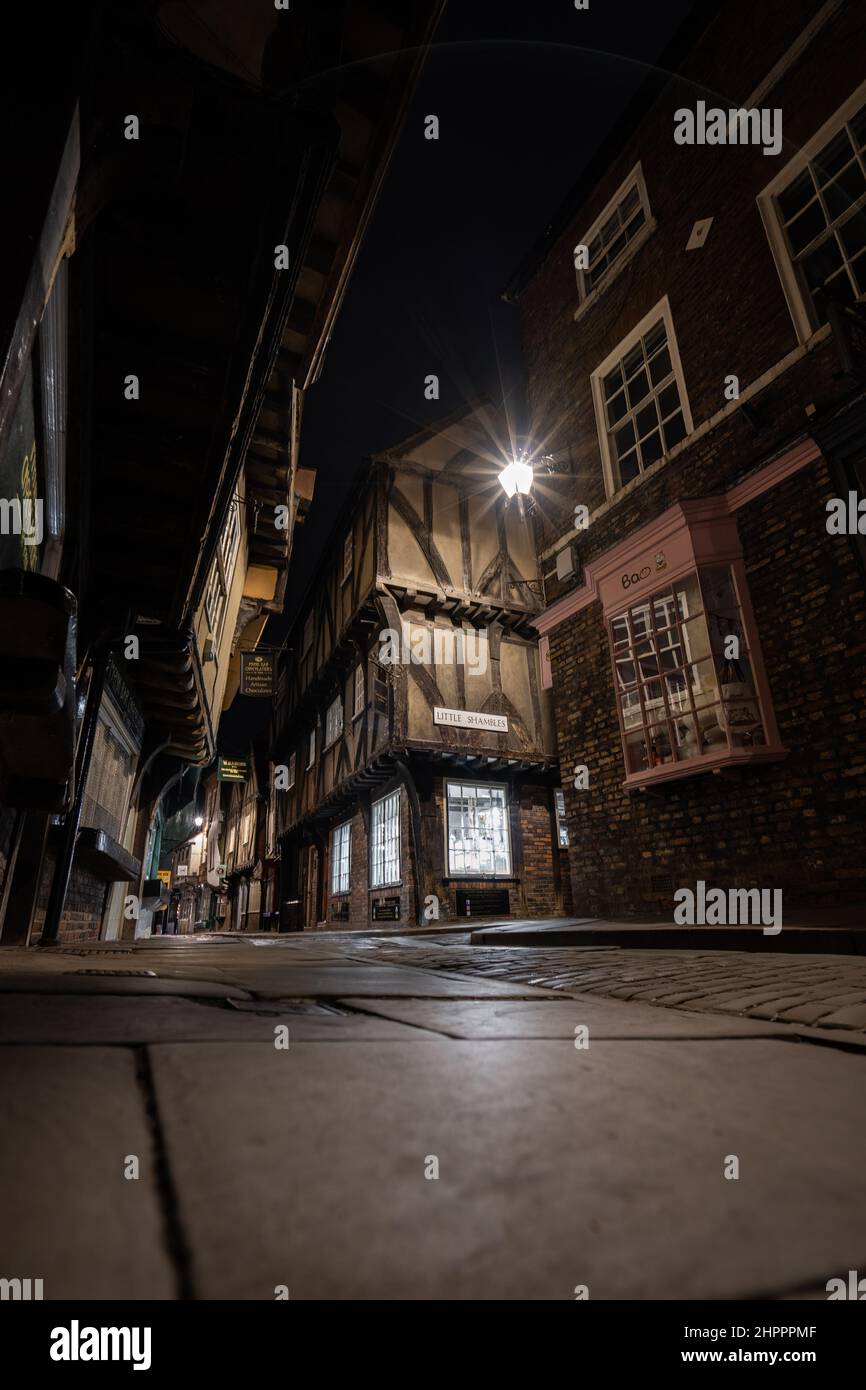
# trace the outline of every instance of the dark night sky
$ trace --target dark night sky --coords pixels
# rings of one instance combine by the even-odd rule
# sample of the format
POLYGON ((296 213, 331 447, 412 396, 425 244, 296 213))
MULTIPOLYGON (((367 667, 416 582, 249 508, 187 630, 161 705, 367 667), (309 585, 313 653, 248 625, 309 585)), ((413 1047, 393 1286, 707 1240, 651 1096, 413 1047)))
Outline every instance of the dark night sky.
MULTIPOLYGON (((318 470, 315 500, 306 522, 297 532, 284 617, 271 622, 264 640, 281 642, 327 543, 330 527, 367 458, 480 394, 507 401, 510 415, 522 416, 521 357, 516 309, 500 298, 505 285, 691 10, 695 1, 592 0, 589 11, 576 11, 570 0, 530 0, 521 6, 486 0, 451 0, 422 74, 330 344, 320 380, 306 395, 300 463, 318 470), (440 401, 424 401, 424 377, 431 372, 440 376, 440 401), (439 116, 440 140, 424 139, 424 116, 439 116)), ((262 703, 238 696, 222 722, 220 746, 237 752, 268 717, 262 703)))

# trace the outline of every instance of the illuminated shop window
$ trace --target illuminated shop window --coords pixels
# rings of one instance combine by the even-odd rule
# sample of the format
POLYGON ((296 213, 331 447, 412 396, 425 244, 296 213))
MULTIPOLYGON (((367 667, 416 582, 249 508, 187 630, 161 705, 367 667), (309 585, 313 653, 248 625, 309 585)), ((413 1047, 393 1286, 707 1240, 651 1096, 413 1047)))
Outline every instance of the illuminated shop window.
POLYGON ((569 844, 568 828, 567 826, 564 793, 562 789, 555 789, 555 809, 557 832, 557 840, 560 848, 568 848, 569 844))
POLYGON ((351 822, 346 822, 334 828, 331 839, 331 891, 333 895, 345 894, 349 892, 350 872, 351 822))
POLYGON ((400 833, 399 792, 396 791, 374 803, 371 809, 371 888, 377 888, 397 884, 400 880, 400 833))
POLYGON ((506 789, 500 785, 448 782, 447 787, 447 822, 449 874, 453 876, 474 877, 509 876, 511 872, 511 856, 506 789))
POLYGON ((732 566, 703 567, 608 619, 613 666, 628 782, 728 761, 746 761, 767 752, 769 743, 766 705, 769 696, 760 694, 752 659, 749 626, 744 617, 732 566))

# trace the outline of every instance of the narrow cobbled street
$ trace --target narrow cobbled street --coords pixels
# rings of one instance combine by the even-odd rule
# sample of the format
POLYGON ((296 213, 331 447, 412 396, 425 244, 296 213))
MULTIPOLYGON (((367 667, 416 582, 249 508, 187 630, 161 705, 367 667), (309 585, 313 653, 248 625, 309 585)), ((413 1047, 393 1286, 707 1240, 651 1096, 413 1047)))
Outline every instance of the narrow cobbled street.
POLYGON ((0 951, 3 1108, 14 1117, 18 1143, 2 1160, 3 1228, 14 1267, 40 1269, 51 1298, 275 1298, 434 1298, 827 1298, 826 1282, 866 1261, 866 1163, 849 1121, 866 1083, 866 959, 779 953, 771 967, 760 953, 470 946, 468 932, 411 935, 189 936, 44 952, 0 951))

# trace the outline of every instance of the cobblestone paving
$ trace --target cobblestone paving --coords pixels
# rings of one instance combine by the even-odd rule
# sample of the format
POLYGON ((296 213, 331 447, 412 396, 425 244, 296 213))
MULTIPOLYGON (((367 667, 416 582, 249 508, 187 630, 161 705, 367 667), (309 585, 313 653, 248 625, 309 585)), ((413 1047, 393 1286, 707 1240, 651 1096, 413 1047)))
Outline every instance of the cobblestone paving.
POLYGON ((866 959, 839 955, 772 955, 767 953, 625 950, 614 948, 549 948, 487 947, 456 944, 453 935, 440 944, 426 940, 370 938, 344 941, 345 952, 454 973, 466 973, 573 993, 594 994, 670 1007, 758 1018, 866 1034, 866 959))

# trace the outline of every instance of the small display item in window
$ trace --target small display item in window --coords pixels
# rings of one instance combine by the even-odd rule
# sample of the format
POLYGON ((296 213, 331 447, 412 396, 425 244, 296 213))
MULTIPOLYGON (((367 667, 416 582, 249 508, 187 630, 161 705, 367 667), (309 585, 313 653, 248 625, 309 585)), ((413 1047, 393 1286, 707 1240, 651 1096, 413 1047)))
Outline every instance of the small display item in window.
POLYGON ((690 722, 677 725, 680 743, 680 751, 682 759, 687 759, 698 755, 701 750, 698 741, 694 728, 690 722))
POLYGON ((724 704, 725 718, 732 735, 736 738, 745 741, 750 739, 754 730, 760 723, 754 691, 750 683, 746 678, 739 662, 733 659, 725 659, 720 672, 720 686, 724 704))

